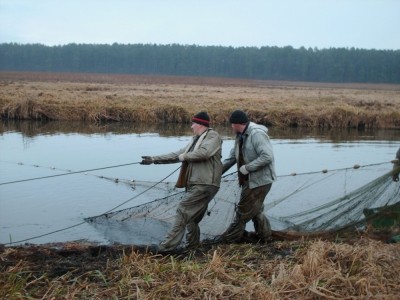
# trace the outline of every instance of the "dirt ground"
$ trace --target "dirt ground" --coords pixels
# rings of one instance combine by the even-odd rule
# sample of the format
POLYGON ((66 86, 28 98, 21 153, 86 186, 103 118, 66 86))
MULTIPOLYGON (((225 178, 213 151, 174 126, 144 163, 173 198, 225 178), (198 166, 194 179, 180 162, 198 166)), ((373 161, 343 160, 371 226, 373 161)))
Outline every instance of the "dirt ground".
MULTIPOLYGON (((103 272, 118 259, 125 255, 135 252, 143 254, 163 256, 170 255, 180 259, 184 259, 189 256, 194 257, 200 261, 205 260, 207 253, 218 247, 226 248, 230 245, 219 245, 205 244, 196 250, 188 251, 179 249, 168 253, 162 253, 152 252, 151 246, 121 245, 98 245, 84 241, 76 241, 72 242, 41 244, 43 245, 27 244, 19 246, 7 247, 0 245, 0 269, 4 271, 11 267, 17 266, 20 260, 27 262, 30 267, 30 271, 37 273, 39 277, 45 274, 49 279, 58 278, 68 273, 72 273, 75 276, 80 276, 91 271, 98 271, 103 272)), ((256 239, 248 238, 239 242, 240 245, 246 243, 258 249, 268 249, 268 254, 271 258, 277 256, 285 257, 293 254, 293 243, 276 244, 272 243, 259 244, 256 239)), ((255 256, 247 259, 258 260, 255 256)))
POLYGON ((314 82, 286 81, 258 80, 212 77, 169 76, 157 75, 116 74, 79 73, 62 73, 40 72, 8 72, 2 71, 0 74, 0 81, 7 82, 13 81, 42 82, 63 82, 100 83, 135 84, 177 84, 192 85, 215 86, 264 86, 287 87, 332 88, 365 89, 372 89, 395 90, 400 91, 400 84, 352 83, 336 83, 314 82))

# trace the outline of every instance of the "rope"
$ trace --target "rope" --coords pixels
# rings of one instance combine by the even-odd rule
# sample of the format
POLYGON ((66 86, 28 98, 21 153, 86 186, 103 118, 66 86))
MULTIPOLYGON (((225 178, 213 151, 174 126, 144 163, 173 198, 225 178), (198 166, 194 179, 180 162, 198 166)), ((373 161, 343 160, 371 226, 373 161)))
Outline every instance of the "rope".
MULTIPOLYGON (((135 163, 130 163, 112 166, 98 168, 78 171, 74 171, 68 170, 68 173, 65 173, 40 177, 33 178, 13 181, 0 183, 0 186, 5 185, 23 182, 37 180, 69 175, 94 171, 131 165, 140 164, 140 162, 133 162, 135 163)), ((356 164, 352 167, 348 167, 335 169, 325 169, 321 171, 315 171, 299 173, 294 173, 283 175, 276 176, 279 177, 297 176, 304 175, 316 174, 321 172, 324 173, 343 170, 356 169, 366 167, 381 165, 389 163, 393 163, 390 161, 388 162, 384 162, 365 165, 360 165, 356 164)), ((113 178, 99 175, 92 175, 102 179, 112 180, 117 182, 121 180, 117 178, 113 178)), ((52 167, 46 167, 37 165, 29 165, 31 166, 36 167, 49 168, 55 170, 63 170, 63 169, 52 167)), ((2 162, 12 163, 20 165, 28 165, 30 164, 26 164, 19 162, 10 162, 4 161, 2 162)), ((226 177, 233 174, 237 173, 237 171, 222 176, 222 178, 226 177)), ((122 179, 125 181, 130 181, 126 179, 122 179)))
POLYGON ((70 175, 75 174, 88 172, 101 170, 126 166, 137 164, 141 163, 139 162, 135 162, 133 163, 129 163, 111 166, 98 168, 92 169, 83 170, 79 171, 71 171, 67 173, 58 174, 54 175, 45 176, 32 178, 20 180, 6 182, 0 183, 0 187, 2 185, 6 185, 11 184, 24 182, 36 180, 44 179, 62 176, 70 175))
POLYGON ((375 164, 360 165, 356 164, 352 167, 339 168, 335 169, 323 169, 322 171, 318 171, 299 173, 291 173, 291 174, 276 176, 279 177, 284 177, 301 175, 305 175, 321 173, 326 173, 336 171, 341 171, 345 170, 356 169, 373 166, 384 165, 382 164, 392 163, 392 161, 387 161, 389 162, 373 163, 375 164))
MULTIPOLYGON (((157 185, 162 182, 173 174, 178 170, 181 168, 179 167, 176 169, 168 175, 161 180, 155 183, 151 186, 142 192, 114 207, 103 213, 104 214, 105 214, 109 213, 127 203, 135 199, 146 192, 153 188, 157 185)), ((52 234, 70 229, 81 225, 87 222, 85 221, 60 229, 40 235, 17 241, 7 243, 4 245, 10 245, 24 242, 42 237, 47 236, 52 234)))
POLYGON ((143 194, 156 186, 165 180, 173 174, 182 167, 180 166, 168 175, 161 180, 155 183, 142 192, 131 198, 118 205, 113 208, 109 210, 102 214, 106 214, 109 213, 114 210, 129 202, 143 194))
POLYGON ((67 230, 72 228, 77 227, 87 222, 84 221, 79 223, 78 223, 74 225, 50 232, 40 235, 39 235, 25 239, 13 242, 6 243, 3 245, 10 245, 24 242, 35 239, 46 236, 59 232, 67 230))
MULTIPOLYGON (((1 162, 23 166, 28 166, 37 168, 41 168, 59 171, 68 172, 68 174, 75 171, 73 171, 69 169, 65 169, 52 166, 43 166, 35 164, 30 164, 19 162, 8 161, 4 161, 0 160, 0 162, 1 162)), ((120 182, 124 182, 128 184, 132 184, 134 181, 133 179, 129 179, 110 177, 102 175, 98 175, 90 173, 84 173, 84 175, 88 176, 92 176, 101 179, 110 180, 108 181, 113 181, 116 183, 120 182)))

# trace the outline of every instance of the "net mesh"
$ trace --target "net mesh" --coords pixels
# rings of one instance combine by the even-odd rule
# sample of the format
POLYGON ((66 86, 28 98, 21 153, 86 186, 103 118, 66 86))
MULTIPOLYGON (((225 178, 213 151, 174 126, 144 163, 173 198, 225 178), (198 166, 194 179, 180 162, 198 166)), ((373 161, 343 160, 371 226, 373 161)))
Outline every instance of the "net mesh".
MULTIPOLYGON (((393 181, 391 176, 392 172, 390 163, 364 166, 357 166, 336 170, 287 175, 278 177, 264 203, 265 213, 269 220, 273 231, 292 236, 330 233, 350 228, 355 228, 359 229, 365 226, 365 217, 364 210, 390 205, 400 202, 400 184, 393 181)), ((124 243, 147 244, 161 241, 172 226, 176 209, 184 194, 184 190, 173 189, 174 183, 159 183, 157 187, 159 197, 154 200, 141 205, 88 218, 86 220, 102 232, 110 242, 124 243)), ((215 197, 209 204, 207 213, 200 224, 202 239, 210 239, 224 232, 232 221, 234 217, 235 207, 240 197, 240 190, 237 179, 237 174, 233 173, 223 177, 220 190, 215 197)), ((155 183, 145 182, 135 182, 135 189, 137 193, 148 190, 155 192, 151 187, 155 183)), ((246 229, 250 231, 254 230, 250 221, 246 229)))

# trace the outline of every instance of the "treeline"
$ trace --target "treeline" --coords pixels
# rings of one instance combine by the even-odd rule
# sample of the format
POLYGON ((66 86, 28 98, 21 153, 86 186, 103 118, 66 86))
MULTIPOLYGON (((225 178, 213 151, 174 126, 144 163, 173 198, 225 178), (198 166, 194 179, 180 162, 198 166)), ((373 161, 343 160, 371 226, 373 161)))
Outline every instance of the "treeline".
POLYGON ((167 45, 145 44, 72 44, 56 46, 48 46, 40 44, 28 44, 4 43, 0 46, 0 70, 15 71, 76 72, 104 73, 139 74, 157 74, 168 75, 226 77, 269 80, 328 82, 400 83, 400 50, 384 50, 348 48, 331 48, 327 49, 282 47, 237 47, 182 45, 175 44, 167 45))

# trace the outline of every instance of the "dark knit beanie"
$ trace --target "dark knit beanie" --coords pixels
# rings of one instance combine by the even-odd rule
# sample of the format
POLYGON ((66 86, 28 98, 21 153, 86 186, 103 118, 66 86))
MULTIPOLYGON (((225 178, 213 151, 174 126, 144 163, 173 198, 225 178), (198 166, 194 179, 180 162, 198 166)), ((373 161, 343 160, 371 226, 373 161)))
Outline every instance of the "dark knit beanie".
POLYGON ((205 112, 199 112, 192 118, 192 122, 205 126, 209 127, 210 123, 210 119, 208 114, 205 112))
POLYGON ((234 124, 245 124, 249 122, 249 120, 245 112, 244 112, 240 110, 235 110, 231 115, 229 121, 234 124))

